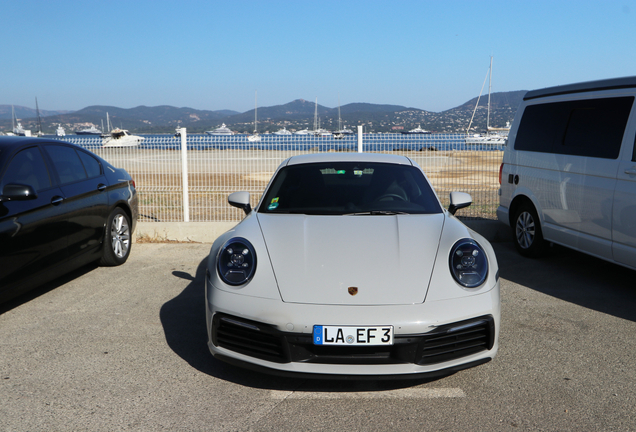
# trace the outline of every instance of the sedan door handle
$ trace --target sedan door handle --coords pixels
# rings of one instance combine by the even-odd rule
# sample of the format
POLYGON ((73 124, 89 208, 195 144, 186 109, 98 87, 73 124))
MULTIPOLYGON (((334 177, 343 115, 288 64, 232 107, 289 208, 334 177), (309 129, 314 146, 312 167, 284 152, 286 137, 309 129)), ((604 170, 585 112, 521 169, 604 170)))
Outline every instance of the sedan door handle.
POLYGON ((59 196, 54 196, 51 200, 51 204, 54 205, 59 205, 64 199, 63 197, 59 196))
POLYGON ((99 191, 103 191, 105 190, 107 186, 101 183, 100 183, 97 188, 99 191))
POLYGON ((626 169, 625 172, 626 174, 631 175, 636 175, 636 167, 631 167, 633 168, 626 169))

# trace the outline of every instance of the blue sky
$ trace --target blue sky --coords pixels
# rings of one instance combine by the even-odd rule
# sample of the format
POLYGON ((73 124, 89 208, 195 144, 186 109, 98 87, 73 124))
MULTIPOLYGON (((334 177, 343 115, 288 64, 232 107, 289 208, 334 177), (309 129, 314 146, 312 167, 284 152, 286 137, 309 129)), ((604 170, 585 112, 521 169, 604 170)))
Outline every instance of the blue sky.
POLYGON ((274 0, 182 1, 0 0, 2 59, 0 63, 0 103, 34 107, 36 96, 41 110, 76 110, 92 105, 110 105, 124 108, 164 105, 210 110, 230 109, 243 112, 254 108, 254 90, 258 90, 258 106, 273 106, 303 98, 331 107, 357 102, 403 105, 437 112, 452 108, 478 95, 487 72, 491 54, 494 58, 492 92, 527 90, 562 84, 636 74, 636 0, 576 0, 468 1, 450 0, 338 1, 274 0))

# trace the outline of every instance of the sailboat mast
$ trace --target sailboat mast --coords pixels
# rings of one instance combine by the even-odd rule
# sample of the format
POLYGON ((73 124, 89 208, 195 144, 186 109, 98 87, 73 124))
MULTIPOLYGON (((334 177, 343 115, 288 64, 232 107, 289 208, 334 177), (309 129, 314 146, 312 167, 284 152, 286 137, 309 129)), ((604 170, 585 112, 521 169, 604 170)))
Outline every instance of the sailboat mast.
POLYGON ((38 120, 38 136, 42 136, 41 118, 40 115, 39 108, 37 100, 37 96, 35 99, 36 103, 36 108, 38 120))
POLYGON ((338 100, 339 103, 338 108, 339 117, 338 130, 339 132, 342 131, 341 120, 340 103, 340 97, 339 95, 338 100))
POLYGON ((489 119, 490 115, 490 111, 491 93, 492 72, 492 64, 493 58, 491 55, 490 59, 489 76, 489 85, 488 104, 487 125, 487 132, 490 128, 489 119))
POLYGON ((317 99, 316 97, 315 105, 315 109, 314 126, 314 131, 317 131, 318 127, 318 112, 317 99))
POLYGON ((257 131, 257 91, 255 91, 255 122, 254 124, 255 126, 254 132, 256 135, 257 131))

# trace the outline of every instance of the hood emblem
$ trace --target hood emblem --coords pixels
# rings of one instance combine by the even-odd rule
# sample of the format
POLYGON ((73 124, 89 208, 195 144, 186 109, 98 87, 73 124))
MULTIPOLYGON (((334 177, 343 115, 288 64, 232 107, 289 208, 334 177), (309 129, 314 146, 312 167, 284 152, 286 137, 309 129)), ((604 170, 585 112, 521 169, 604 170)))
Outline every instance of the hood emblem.
POLYGON ((348 288, 348 292, 351 296, 355 296, 358 292, 358 288, 356 287, 350 287, 348 288))

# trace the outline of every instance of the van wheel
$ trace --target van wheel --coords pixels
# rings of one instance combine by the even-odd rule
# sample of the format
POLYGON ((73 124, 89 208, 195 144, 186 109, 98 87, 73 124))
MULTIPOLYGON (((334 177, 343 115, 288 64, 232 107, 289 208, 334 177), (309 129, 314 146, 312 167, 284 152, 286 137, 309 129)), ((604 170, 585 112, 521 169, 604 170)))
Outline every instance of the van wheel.
POLYGON ((108 218, 104 235, 103 254, 99 264, 103 266, 116 266, 125 263, 130 253, 131 247, 130 219, 126 213, 120 208, 115 208, 108 218))
POLYGON ((527 257, 539 257, 544 253, 545 247, 545 242, 543 238, 538 216, 534 207, 528 203, 524 203, 518 209, 515 214, 512 230, 515 245, 520 254, 527 257))

